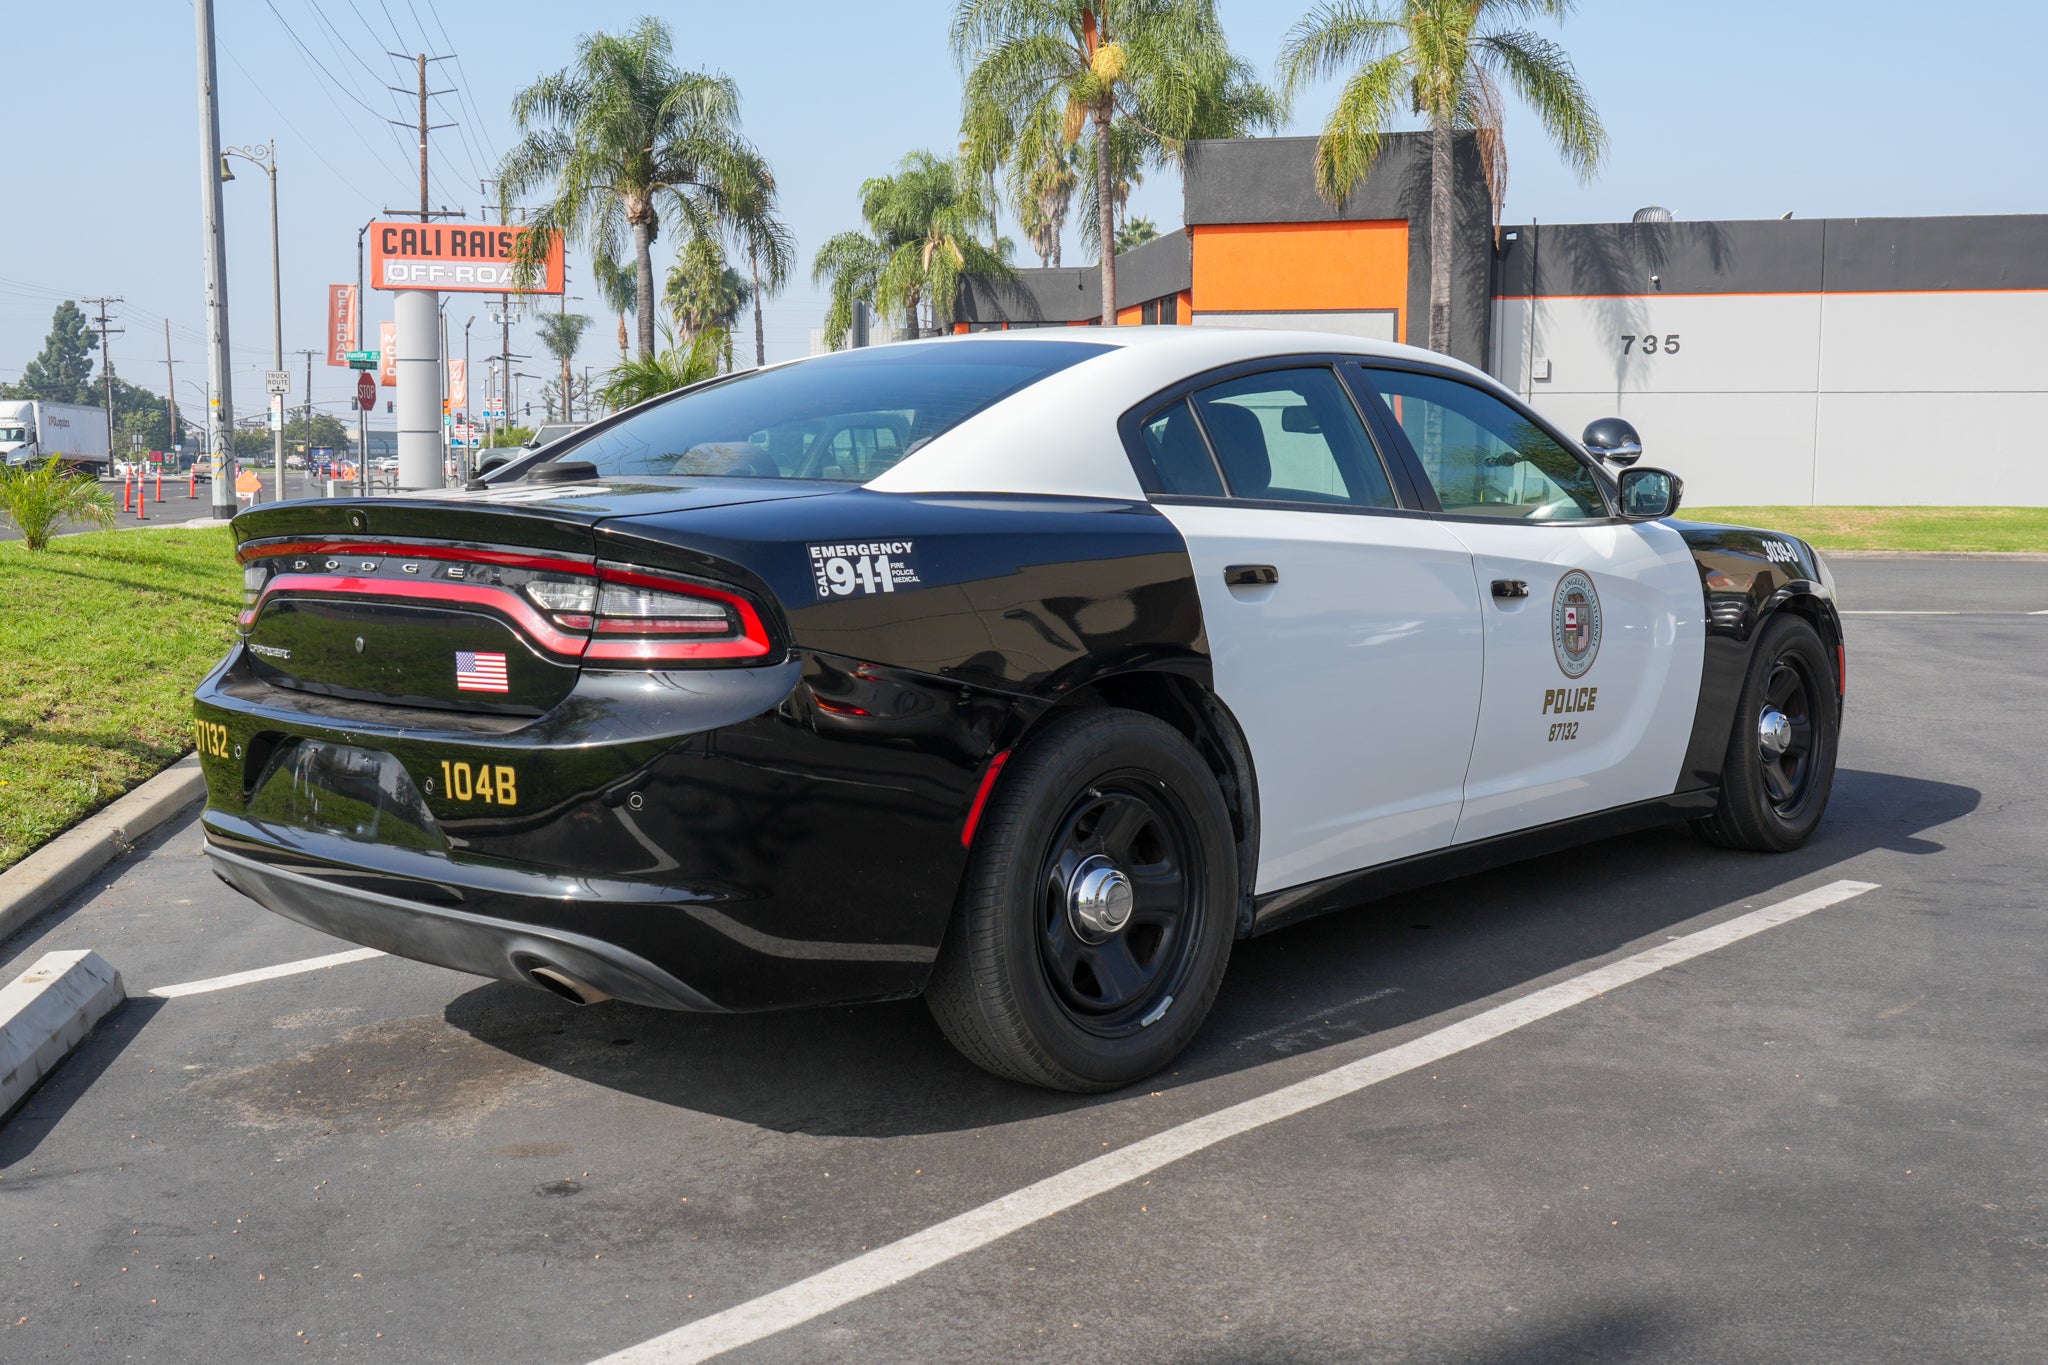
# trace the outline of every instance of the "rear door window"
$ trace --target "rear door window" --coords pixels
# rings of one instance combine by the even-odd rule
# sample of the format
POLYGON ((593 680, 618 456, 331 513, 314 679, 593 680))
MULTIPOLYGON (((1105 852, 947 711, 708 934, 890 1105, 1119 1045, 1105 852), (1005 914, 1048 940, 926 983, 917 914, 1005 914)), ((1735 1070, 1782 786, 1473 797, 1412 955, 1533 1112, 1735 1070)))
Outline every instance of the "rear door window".
POLYGON ((1196 391, 1191 400, 1226 479, 1230 495, 1239 499, 1389 508, 1397 504, 1383 464, 1344 386, 1330 368, 1319 366, 1260 372, 1233 379, 1196 391))

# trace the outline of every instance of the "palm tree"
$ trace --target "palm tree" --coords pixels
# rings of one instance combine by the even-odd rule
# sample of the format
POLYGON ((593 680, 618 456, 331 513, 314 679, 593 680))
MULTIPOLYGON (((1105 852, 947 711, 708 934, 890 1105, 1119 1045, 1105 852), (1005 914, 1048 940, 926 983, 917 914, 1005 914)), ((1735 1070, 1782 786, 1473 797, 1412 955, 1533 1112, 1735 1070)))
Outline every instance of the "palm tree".
POLYGON ((1157 238, 1160 234, 1154 222, 1148 218, 1140 217, 1128 220, 1116 233, 1116 248, 1120 253, 1157 238))
POLYGON ((655 298, 652 253, 664 207, 692 218, 721 214, 751 168, 750 151, 738 132, 738 90, 728 77, 679 70, 670 59, 671 36, 662 21, 646 16, 626 35, 596 34, 581 38, 573 64, 538 80, 515 95, 512 110, 524 136, 507 154, 499 172, 501 197, 507 202, 549 181, 554 195, 541 210, 522 250, 537 255, 558 232, 590 245, 594 256, 616 261, 624 234, 631 236, 640 355, 651 359, 655 346, 655 298))
POLYGON ((796 263, 795 235, 779 217, 778 188, 773 172, 756 156, 751 171, 739 180, 727 205, 728 226, 737 246, 746 254, 754 319, 755 359, 756 367, 765 365, 764 300, 782 292, 796 263))
POLYGON ((622 358, 627 354, 629 345, 625 314, 637 312, 637 273, 635 267, 599 253, 591 261, 593 280, 601 298, 618 316, 617 344, 622 358))
POLYGON ((731 334, 753 293, 747 280, 729 266, 720 244, 706 235, 693 235, 666 276, 663 300, 674 319, 679 338, 687 345, 705 330, 715 329, 723 333, 725 363, 731 368, 731 334))
POLYGON ((571 365, 582 335, 592 321, 588 315, 563 312, 552 314, 542 313, 536 316, 535 323, 543 344, 561 365, 560 389, 565 397, 564 420, 569 420, 566 399, 574 390, 571 365))
POLYGON ((1033 136, 1018 139, 1010 168, 1008 194, 1034 253, 1038 255, 1042 268, 1061 266, 1063 231, 1079 182, 1079 158, 1076 148, 1066 143, 1055 128, 1039 128, 1033 136))
POLYGON ((1566 52, 1556 42, 1530 31, 1495 27, 1490 21, 1539 13, 1561 19, 1574 7, 1571 0, 1326 0, 1289 30, 1278 59, 1283 92, 1289 98, 1314 80, 1349 73, 1316 147, 1318 191, 1332 204, 1340 202, 1374 165, 1388 125, 1405 105, 1426 118, 1430 136, 1430 349, 1446 353, 1450 343, 1454 133, 1477 130, 1483 166, 1497 214, 1505 179, 1500 83, 1504 80, 1532 107, 1562 155, 1585 178, 1592 176, 1606 148, 1605 130, 1566 52))
POLYGON ((826 318, 827 343, 835 349, 843 344, 856 302, 869 302, 881 313, 904 317, 907 336, 921 334, 920 310, 929 309, 934 329, 943 328, 952 311, 960 282, 966 275, 1009 278, 1011 243, 995 235, 994 211, 980 177, 961 162, 920 150, 905 157, 894 175, 872 178, 861 186, 861 208, 869 230, 837 233, 821 247, 812 267, 813 283, 829 283, 832 302, 826 318))
POLYGON ((957 0, 951 34, 952 50, 967 75, 962 129, 968 162, 980 167, 1014 163, 1019 145, 1040 146, 1049 127, 1070 147, 1088 136, 1094 221, 1085 234, 1100 244, 1103 324, 1115 323, 1115 183, 1130 180, 1145 164, 1178 162, 1191 138, 1240 136, 1277 122, 1278 103, 1229 50, 1211 0, 957 0))

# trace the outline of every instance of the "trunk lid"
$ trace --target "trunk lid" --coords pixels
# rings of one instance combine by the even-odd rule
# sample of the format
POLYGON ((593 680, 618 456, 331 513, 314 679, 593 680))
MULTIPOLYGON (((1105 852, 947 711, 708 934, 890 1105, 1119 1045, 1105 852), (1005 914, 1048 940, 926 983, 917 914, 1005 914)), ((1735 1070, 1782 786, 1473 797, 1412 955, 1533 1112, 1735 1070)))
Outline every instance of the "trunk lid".
POLYGON ((596 481, 377 498, 306 500, 253 508, 233 520, 245 576, 244 634, 250 671, 271 686, 391 705, 537 715, 557 705, 575 686, 588 640, 589 619, 547 609, 533 584, 595 581, 598 524, 612 518, 817 495, 837 489, 808 484, 596 481))

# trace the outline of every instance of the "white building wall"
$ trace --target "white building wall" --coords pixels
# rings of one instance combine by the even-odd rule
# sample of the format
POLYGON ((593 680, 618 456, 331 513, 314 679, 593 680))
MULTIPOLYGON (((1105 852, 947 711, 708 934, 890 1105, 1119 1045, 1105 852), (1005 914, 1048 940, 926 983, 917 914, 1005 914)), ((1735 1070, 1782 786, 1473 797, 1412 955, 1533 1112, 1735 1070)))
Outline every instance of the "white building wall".
POLYGON ((1493 373, 1571 434, 1598 416, 1621 415, 1636 425, 1645 443, 1645 461, 1679 473, 1691 505, 1824 504, 2048 505, 2048 364, 2028 339, 2048 334, 2048 290, 1918 292, 1647 295, 1497 299, 1493 311, 1493 373))

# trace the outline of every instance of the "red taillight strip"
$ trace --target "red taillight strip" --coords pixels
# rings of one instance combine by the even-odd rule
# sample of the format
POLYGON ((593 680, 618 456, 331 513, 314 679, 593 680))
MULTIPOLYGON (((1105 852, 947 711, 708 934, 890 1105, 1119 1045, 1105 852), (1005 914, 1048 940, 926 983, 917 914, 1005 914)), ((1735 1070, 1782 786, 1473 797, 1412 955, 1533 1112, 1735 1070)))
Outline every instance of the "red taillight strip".
POLYGON ((284 574, 269 579, 254 609, 244 614, 251 623, 274 592, 284 591, 296 593, 343 593, 353 595, 471 604, 500 611, 514 618, 525 632, 553 653, 574 657, 585 654, 586 638, 559 630, 521 596, 506 588, 435 581, 390 580, 338 575, 284 574))
POLYGON ((735 612, 741 624, 742 639, 719 641, 661 640, 593 640, 585 654, 587 658, 633 660, 764 657, 771 650, 767 630, 753 604, 746 597, 704 585, 601 562, 596 569, 601 580, 662 590, 721 602, 735 612))
POLYGON ((1005 750, 991 759, 984 772, 962 829, 961 842, 963 847, 971 847, 981 817, 994 785, 1012 751, 1005 750))
POLYGON ((508 551, 451 546, 361 541, 295 541, 246 544, 237 550, 238 561, 246 563, 251 560, 303 554, 334 555, 365 555, 488 564, 570 574, 586 578, 592 575, 595 561, 508 551))

